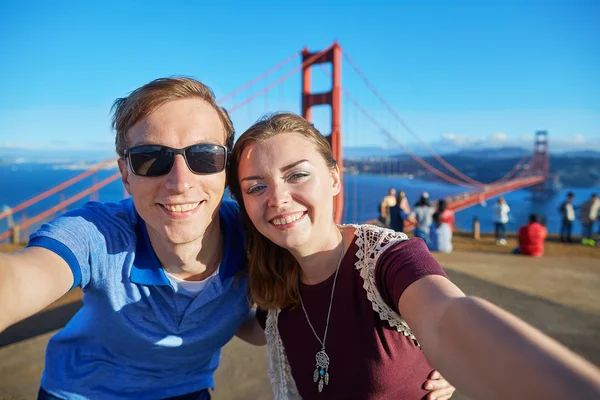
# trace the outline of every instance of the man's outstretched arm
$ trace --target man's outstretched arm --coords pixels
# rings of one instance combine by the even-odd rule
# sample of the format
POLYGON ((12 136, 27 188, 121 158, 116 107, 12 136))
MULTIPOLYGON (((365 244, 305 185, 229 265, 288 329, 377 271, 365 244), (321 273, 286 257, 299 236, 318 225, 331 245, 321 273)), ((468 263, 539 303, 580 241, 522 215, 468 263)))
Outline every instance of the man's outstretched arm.
POLYGON ((67 263, 62 258, 52 251, 39 247, 30 247, 18 252, 12 253, 0 253, 0 333, 11 325, 24 319, 43 309, 69 291, 74 281, 73 273, 67 263))

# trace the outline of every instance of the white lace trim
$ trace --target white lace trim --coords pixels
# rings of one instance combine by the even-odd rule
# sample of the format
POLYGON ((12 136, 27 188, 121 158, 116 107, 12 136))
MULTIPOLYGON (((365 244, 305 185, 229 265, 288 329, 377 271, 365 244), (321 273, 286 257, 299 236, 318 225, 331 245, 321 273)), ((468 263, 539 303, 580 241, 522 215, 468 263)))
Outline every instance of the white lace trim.
POLYGON ((357 255, 357 261, 354 266, 359 272, 364 281, 363 287, 367 293, 367 297, 372 304, 373 310, 377 312, 382 320, 386 321, 394 328, 405 336, 409 337, 418 343, 414 335, 407 324, 383 299, 377 288, 374 272, 378 259, 384 251, 393 245, 401 241, 408 240, 406 234, 396 232, 390 229, 382 228, 370 225, 355 226, 356 243, 358 248, 357 255))
MULTIPOLYGON (((381 320, 385 320, 400 333, 416 341, 415 337, 405 321, 390 307, 385 302, 377 289, 374 274, 376 263, 381 254, 388 248, 399 241, 407 240, 408 238, 405 234, 371 225, 343 225, 355 228, 356 243, 359 249, 356 254, 358 261, 354 264, 364 281, 363 286, 367 293, 367 297, 373 305, 373 310, 379 314, 381 320)), ((274 400, 288 400, 301 399, 291 373, 291 370, 278 329, 278 317, 281 310, 269 310, 267 315, 265 331, 268 347, 268 373, 274 395, 274 400)))
POLYGON ((269 310, 267 316, 265 327, 265 332, 268 348, 268 375, 270 379, 272 388, 274 395, 274 400, 301 399, 296 387, 295 383, 291 374, 291 370, 278 329, 278 316, 281 310, 269 310))

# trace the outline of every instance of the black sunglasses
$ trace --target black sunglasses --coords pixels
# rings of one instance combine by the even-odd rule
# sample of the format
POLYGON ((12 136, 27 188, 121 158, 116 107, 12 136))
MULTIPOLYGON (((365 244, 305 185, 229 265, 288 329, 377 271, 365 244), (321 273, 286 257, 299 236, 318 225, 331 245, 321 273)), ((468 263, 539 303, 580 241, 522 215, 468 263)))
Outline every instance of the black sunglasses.
POLYGON ((182 149, 175 149, 167 146, 159 145, 142 145, 133 147, 125 150, 124 153, 129 160, 129 164, 134 174, 139 176, 154 177, 166 175, 170 172, 177 154, 183 155, 188 167, 193 173, 201 175, 213 174, 223 171, 227 164, 228 151, 226 147, 222 145, 205 143, 192 145, 182 149))

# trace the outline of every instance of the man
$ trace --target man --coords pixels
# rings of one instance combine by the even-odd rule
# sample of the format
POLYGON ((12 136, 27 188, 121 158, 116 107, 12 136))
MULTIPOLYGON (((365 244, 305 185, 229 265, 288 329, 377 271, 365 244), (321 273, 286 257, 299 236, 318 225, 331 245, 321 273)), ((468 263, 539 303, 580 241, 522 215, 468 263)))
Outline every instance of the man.
POLYGON ((529 221, 527 225, 522 226, 519 230, 518 236, 519 242, 519 247, 514 253, 537 257, 542 256, 544 252, 544 242, 547 235, 547 231, 545 227, 538 222, 538 216, 532 213, 529 217, 529 221))
POLYGON ((390 227, 391 219, 390 208, 396 206, 396 190, 393 188, 389 188, 388 193, 382 200, 380 204, 380 219, 383 225, 388 228, 390 227))
POLYGON ((419 200, 416 204, 408 218, 412 222, 415 224, 415 237, 418 237, 424 240, 428 247, 430 247, 430 228, 433 222, 433 216, 436 210, 430 204, 429 199, 429 195, 427 192, 423 192, 419 200))
POLYGON ((584 203, 580 207, 580 218, 582 225, 583 229, 582 236, 582 244, 594 246, 596 243, 593 237, 593 231, 594 225, 597 219, 600 212, 600 200, 597 194, 593 193, 588 201, 584 203))
POLYGON ((506 224, 508 223, 509 219, 508 215, 510 211, 510 208, 504 199, 501 197, 497 199, 497 204, 494 205, 492 209, 493 215, 493 220, 495 228, 495 236, 497 245, 506 245, 506 224))
POLYGON ((572 241, 571 235, 572 231, 572 225, 575 218, 575 209, 573 204, 573 200, 575 196, 573 192, 569 192, 565 201, 561 205, 559 209, 561 215, 561 219, 560 242, 566 242, 571 243, 572 241))
POLYGON ((17 253, 0 255, 0 330, 41 310, 75 286, 84 290, 83 306, 66 326, 49 340, 39 399, 69 399, 164 398, 209 399, 208 388, 214 387, 213 374, 219 363, 221 348, 237 333, 241 338, 258 337, 247 299, 247 277, 242 272, 245 267, 244 239, 235 203, 222 201, 226 180, 227 155, 233 143, 234 130, 227 112, 217 105, 210 89, 199 82, 186 78, 157 79, 115 102, 113 121, 122 182, 132 198, 111 204, 92 203, 57 218, 32 234, 27 248, 17 253))

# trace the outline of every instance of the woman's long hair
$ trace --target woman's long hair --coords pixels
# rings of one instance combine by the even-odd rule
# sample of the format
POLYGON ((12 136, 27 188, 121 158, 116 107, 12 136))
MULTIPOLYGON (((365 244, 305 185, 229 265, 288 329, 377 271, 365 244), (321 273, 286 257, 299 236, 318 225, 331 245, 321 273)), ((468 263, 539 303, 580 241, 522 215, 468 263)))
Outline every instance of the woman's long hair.
POLYGON ((440 215, 444 213, 445 212, 447 208, 447 204, 446 200, 442 199, 438 201, 437 208, 437 212, 441 214, 440 215))
POLYGON ((247 244, 246 249, 249 272, 249 283, 251 295, 258 306, 264 309, 275 309, 299 305, 299 264, 289 251, 277 245, 261 234, 252 223, 245 208, 239 178, 238 170, 241 156, 245 148, 252 144, 261 142, 278 134, 295 133, 302 135, 314 144, 316 150, 323 158, 329 168, 334 169, 337 164, 333 156, 329 143, 313 125, 300 116, 290 113, 278 113, 264 116, 241 135, 235 144, 231 155, 229 188, 232 194, 239 204, 246 235, 247 244))

